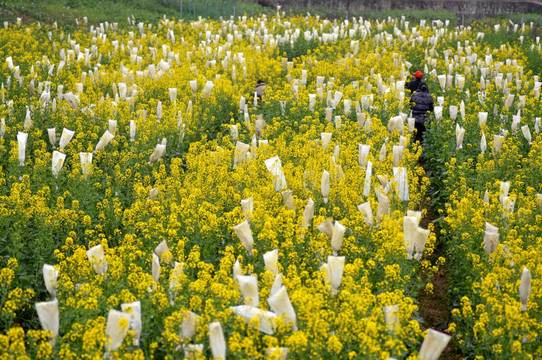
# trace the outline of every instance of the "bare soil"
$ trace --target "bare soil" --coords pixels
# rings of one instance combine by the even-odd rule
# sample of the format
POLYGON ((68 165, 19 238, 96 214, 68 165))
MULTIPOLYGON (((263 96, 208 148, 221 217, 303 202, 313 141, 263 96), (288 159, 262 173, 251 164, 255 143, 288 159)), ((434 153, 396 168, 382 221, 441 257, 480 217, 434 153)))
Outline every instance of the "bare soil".
MULTIPOLYGON (((420 315, 424 320, 423 326, 426 328, 431 328, 445 333, 451 320, 451 305, 448 298, 448 291, 449 283, 446 274, 446 263, 438 269, 436 274, 432 275, 430 281, 433 285, 433 291, 429 292, 422 290, 417 299, 419 304, 420 311, 420 315)), ((441 256, 445 258, 445 247, 440 237, 440 228, 436 222, 438 215, 432 207, 430 201, 426 201, 424 205, 427 211, 426 217, 421 220, 420 226, 426 229, 429 223, 434 223, 435 227, 435 232, 437 237, 434 251, 430 259, 431 263, 436 263, 437 259, 441 256)), ((463 359, 452 338, 439 359, 454 360, 463 359)), ((420 160, 420 165, 425 168, 425 163, 420 160)), ((421 274, 425 281, 427 278, 427 274, 421 274)))

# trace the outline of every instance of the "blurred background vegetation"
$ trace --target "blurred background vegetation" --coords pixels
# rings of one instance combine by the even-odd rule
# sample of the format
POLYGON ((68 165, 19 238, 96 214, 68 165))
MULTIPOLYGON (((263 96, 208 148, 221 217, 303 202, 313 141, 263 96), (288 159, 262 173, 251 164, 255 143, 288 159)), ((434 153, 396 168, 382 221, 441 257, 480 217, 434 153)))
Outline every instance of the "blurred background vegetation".
MULTIPOLYGON (((55 21, 60 25, 69 27, 75 25, 75 19, 81 20, 85 15, 91 24, 97 24, 104 21, 124 23, 128 16, 133 16, 137 21, 150 22, 155 22, 164 15, 170 19, 183 19, 187 21, 193 20, 199 17, 212 19, 235 17, 245 15, 249 16, 266 13, 274 13, 276 8, 261 5, 255 2, 236 0, 49 0, 45 1, 35 0, 0 0, 0 20, 14 22, 19 18, 24 22, 38 21, 46 23, 51 23, 55 21)), ((394 10, 382 12, 371 11, 355 12, 340 11, 332 8, 303 8, 294 6, 282 7, 286 14, 304 14, 308 12, 330 18, 343 18, 353 16, 362 16, 366 18, 380 18, 405 16, 409 21, 416 21, 423 18, 428 20, 433 19, 450 20, 452 25, 463 20, 456 17, 452 12, 446 11, 433 12, 420 10, 416 11, 394 10)), ((523 15, 526 21, 533 21, 542 22, 542 15, 538 14, 523 15)))

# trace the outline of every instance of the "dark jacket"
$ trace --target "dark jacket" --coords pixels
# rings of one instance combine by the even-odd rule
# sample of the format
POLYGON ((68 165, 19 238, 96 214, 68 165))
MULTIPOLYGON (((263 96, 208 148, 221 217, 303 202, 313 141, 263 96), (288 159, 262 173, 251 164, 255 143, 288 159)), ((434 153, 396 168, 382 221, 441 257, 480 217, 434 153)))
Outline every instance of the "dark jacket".
POLYGON ((411 105, 412 115, 415 119, 416 123, 425 123, 428 113, 434 110, 434 104, 433 99, 431 95, 426 88, 424 91, 420 89, 413 94, 410 99, 411 105))
POLYGON ((405 85, 405 89, 409 89, 411 93, 412 93, 418 90, 421 86, 422 85, 427 85, 420 79, 415 79, 415 80, 408 82, 405 85))

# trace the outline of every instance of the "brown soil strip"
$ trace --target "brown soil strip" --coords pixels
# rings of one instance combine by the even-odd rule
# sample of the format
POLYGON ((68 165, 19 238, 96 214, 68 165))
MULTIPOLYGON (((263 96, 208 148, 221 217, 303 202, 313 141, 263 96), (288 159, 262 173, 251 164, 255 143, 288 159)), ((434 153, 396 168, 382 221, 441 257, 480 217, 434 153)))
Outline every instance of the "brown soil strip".
MULTIPOLYGON (((426 328, 431 328, 445 333, 451 320, 451 305, 447 299, 449 285, 446 273, 446 263, 439 268, 436 274, 432 275, 430 280, 433 285, 433 291, 429 292, 422 290, 418 297, 420 315, 424 320, 423 326, 426 328)), ((436 263, 439 257, 446 257, 444 246, 441 242, 440 237, 440 228, 435 221, 439 216, 432 207, 430 201, 426 201, 424 205, 427 211, 426 217, 421 220, 420 226, 426 229, 429 223, 435 223, 435 232, 437 237, 434 251, 429 259, 432 263, 436 263)), ((446 348, 439 359, 454 360, 463 359, 458 350, 452 337, 446 348)), ((421 274, 425 281, 427 278, 427 274, 421 274)), ((425 164, 420 161, 420 165, 425 168, 425 164)))

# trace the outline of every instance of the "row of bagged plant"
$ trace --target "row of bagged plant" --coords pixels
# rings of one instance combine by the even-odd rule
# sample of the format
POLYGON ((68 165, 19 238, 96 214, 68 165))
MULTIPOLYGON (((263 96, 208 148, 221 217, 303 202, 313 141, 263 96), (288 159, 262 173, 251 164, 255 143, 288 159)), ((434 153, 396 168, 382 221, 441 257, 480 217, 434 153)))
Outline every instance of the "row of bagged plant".
POLYGON ((419 273, 431 274, 445 259, 430 260, 436 235, 420 226, 429 180, 417 161, 423 151, 411 138, 414 125, 404 87, 410 66, 405 57, 420 41, 432 43, 436 32, 458 37, 441 22, 411 26, 403 18, 371 23, 362 19, 336 22, 308 16, 288 18, 278 12, 275 16, 222 21, 174 22, 85 25, 70 33, 53 25, 8 25, 0 31, 5 61, 1 63, 0 213, 2 252, 0 296, 1 352, 5 358, 202 358, 437 358, 449 340, 449 335, 427 329, 419 318, 416 298, 425 284, 419 273), (259 77, 269 82, 261 106, 252 89, 259 77), (282 58, 283 49, 305 52, 294 59, 282 58))
POLYGON ((493 39, 483 39, 489 32, 479 32, 476 47, 465 38, 462 42, 443 44, 439 51, 445 56, 437 58, 437 69, 450 75, 454 73, 470 73, 470 80, 463 84, 443 82, 440 75, 431 79, 438 101, 434 119, 427 134, 424 154, 433 173, 433 183, 439 190, 437 201, 442 205, 441 239, 445 245, 448 264, 449 294, 453 305, 452 316, 447 332, 451 334, 458 349, 469 358, 516 359, 536 359, 542 352, 540 335, 542 314, 540 310, 540 255, 542 192, 540 166, 542 139, 540 135, 540 80, 538 75, 529 70, 527 53, 531 51, 540 53, 539 38, 532 36, 528 25, 512 25, 492 27, 493 39), (495 34, 507 40, 506 44, 495 40, 495 34))

